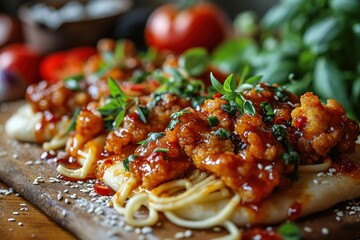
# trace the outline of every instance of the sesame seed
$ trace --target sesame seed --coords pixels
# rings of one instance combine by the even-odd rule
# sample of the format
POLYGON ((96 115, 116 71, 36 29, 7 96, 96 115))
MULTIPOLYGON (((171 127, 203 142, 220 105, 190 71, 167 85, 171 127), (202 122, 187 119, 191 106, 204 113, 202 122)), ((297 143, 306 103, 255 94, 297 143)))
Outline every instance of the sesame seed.
POLYGON ((63 191, 64 193, 68 193, 70 191, 68 189, 64 189, 63 191))
POLYGON ((8 218, 8 222, 15 222, 17 220, 14 218, 8 218))
POLYGON ((324 235, 328 235, 329 234, 329 230, 328 229, 324 227, 324 228, 321 229, 322 234, 324 235))
POLYGON ((60 201, 61 201, 63 197, 60 191, 57 195, 57 200, 60 201))
POLYGON ((322 172, 320 172, 316 175, 319 177, 323 176, 325 174, 322 172))
POLYGON ((316 185, 317 184, 320 182, 316 179, 313 179, 313 181, 316 185))
POLYGON ((42 161, 40 160, 36 160, 34 163, 34 164, 39 165, 43 164, 42 163, 42 161))
POLYGON ((23 223, 22 222, 18 222, 18 226, 23 226, 23 223))
POLYGON ((25 163, 27 165, 33 165, 33 161, 30 160, 25 163))
POLYGON ((19 215, 19 212, 12 212, 13 215, 19 215))
POLYGON ((70 204, 70 203, 69 199, 65 198, 64 202, 66 203, 64 204, 70 204))
POLYGON ((126 225, 124 227, 124 231, 128 232, 133 231, 134 228, 132 226, 126 225))
POLYGON ((191 230, 187 230, 184 232, 184 236, 188 238, 192 236, 192 231, 191 230))
POLYGON ((17 154, 13 154, 13 156, 11 156, 15 159, 18 159, 19 157, 19 155, 17 154))
POLYGON ((133 231, 137 234, 140 234, 141 233, 141 229, 139 228, 135 228, 135 231, 133 231))
POLYGON ((222 231, 221 230, 221 228, 219 227, 215 227, 214 226, 213 231, 218 232, 222 231))
POLYGON ((310 227, 306 226, 304 228, 305 233, 306 232, 312 232, 312 229, 310 227))
POLYGON ((149 234, 153 232, 153 229, 150 227, 143 227, 141 232, 144 234, 149 234))
POLYGON ((174 235, 175 239, 179 239, 184 238, 184 233, 182 232, 178 232, 174 235))

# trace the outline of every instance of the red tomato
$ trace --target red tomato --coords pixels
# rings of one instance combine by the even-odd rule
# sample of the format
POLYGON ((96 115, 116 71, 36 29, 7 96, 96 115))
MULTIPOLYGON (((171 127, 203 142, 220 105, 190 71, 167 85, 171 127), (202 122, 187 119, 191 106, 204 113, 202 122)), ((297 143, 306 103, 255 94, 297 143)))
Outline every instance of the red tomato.
POLYGON ((101 195, 102 196, 110 196, 114 195, 115 192, 109 187, 101 182, 96 182, 93 187, 97 194, 101 195))
POLYGON ((34 50, 30 47, 24 44, 11 44, 1 49, 0 54, 0 70, 2 71, 7 70, 5 71, 11 72, 17 75, 25 80, 27 84, 36 83, 39 79, 38 70, 38 66, 40 58, 40 55, 34 50))
POLYGON ((210 3, 204 2, 200 2, 181 10, 177 4, 166 4, 156 9, 150 16, 147 22, 145 30, 145 38, 148 45, 153 47, 158 50, 165 50, 177 53, 181 53, 190 48, 195 47, 203 47, 209 50, 213 49, 230 34, 231 28, 231 24, 229 20, 222 10, 210 3))
POLYGON ((70 76, 77 75, 82 73, 84 64, 88 58, 96 53, 96 49, 92 47, 78 47, 66 51, 56 52, 48 55, 41 61, 40 66, 40 74, 43 79, 51 83, 56 82, 70 76))

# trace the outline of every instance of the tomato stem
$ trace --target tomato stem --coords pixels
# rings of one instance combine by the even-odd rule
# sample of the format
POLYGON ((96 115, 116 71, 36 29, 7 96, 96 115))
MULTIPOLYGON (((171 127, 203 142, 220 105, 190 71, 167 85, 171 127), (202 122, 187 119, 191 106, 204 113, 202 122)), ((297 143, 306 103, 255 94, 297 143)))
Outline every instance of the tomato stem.
POLYGON ((180 10, 184 10, 189 8, 196 4, 196 3, 200 1, 197 0, 182 0, 178 1, 178 6, 180 10))

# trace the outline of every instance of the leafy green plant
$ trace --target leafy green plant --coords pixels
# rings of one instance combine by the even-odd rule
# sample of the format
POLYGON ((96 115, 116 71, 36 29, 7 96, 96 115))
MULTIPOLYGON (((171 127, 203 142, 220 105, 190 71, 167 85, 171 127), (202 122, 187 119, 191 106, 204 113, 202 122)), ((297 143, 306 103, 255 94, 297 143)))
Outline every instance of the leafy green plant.
POLYGON ((263 75, 262 82, 277 83, 284 86, 298 94, 302 94, 309 90, 320 96, 322 100, 330 98, 336 99, 347 111, 350 116, 359 120, 360 115, 360 21, 358 17, 360 12, 360 2, 356 0, 282 0, 268 11, 262 19, 260 25, 261 32, 259 41, 250 38, 233 40, 226 42, 216 50, 212 56, 214 62, 236 58, 231 61, 223 61, 222 69, 230 69, 236 72, 242 69, 242 64, 247 63, 251 65, 252 74, 263 75), (242 49, 237 50, 237 56, 226 49, 235 49, 242 45, 247 45, 254 49, 253 54, 248 54, 242 49))

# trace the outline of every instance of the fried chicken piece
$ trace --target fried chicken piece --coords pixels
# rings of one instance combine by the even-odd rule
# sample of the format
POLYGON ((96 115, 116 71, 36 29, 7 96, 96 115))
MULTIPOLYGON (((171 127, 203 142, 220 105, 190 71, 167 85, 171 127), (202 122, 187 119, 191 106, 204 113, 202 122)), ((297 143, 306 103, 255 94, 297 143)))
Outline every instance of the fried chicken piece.
POLYGON ((154 99, 152 98, 144 97, 140 98, 140 104, 144 106, 147 105, 150 110, 147 118, 147 122, 145 123, 141 121, 135 107, 129 110, 129 113, 126 115, 120 128, 110 132, 107 138, 105 149, 110 152, 120 154, 123 147, 128 144, 135 144, 147 138, 147 135, 152 132, 163 132, 168 125, 170 120, 170 115, 175 112, 177 112, 190 105, 190 101, 181 98, 173 94, 168 93, 162 94, 153 107, 150 106, 154 99))
POLYGON ((359 127, 351 121, 347 119, 345 110, 334 100, 328 100, 324 106, 320 101, 319 98, 313 94, 309 92, 300 97, 301 105, 293 110, 291 114, 292 118, 292 125, 296 128, 298 137, 296 145, 296 150, 302 155, 302 160, 308 163, 313 163, 321 157, 326 156, 337 144, 341 145, 337 148, 341 151, 347 151, 353 149, 355 140, 359 134, 359 127))

